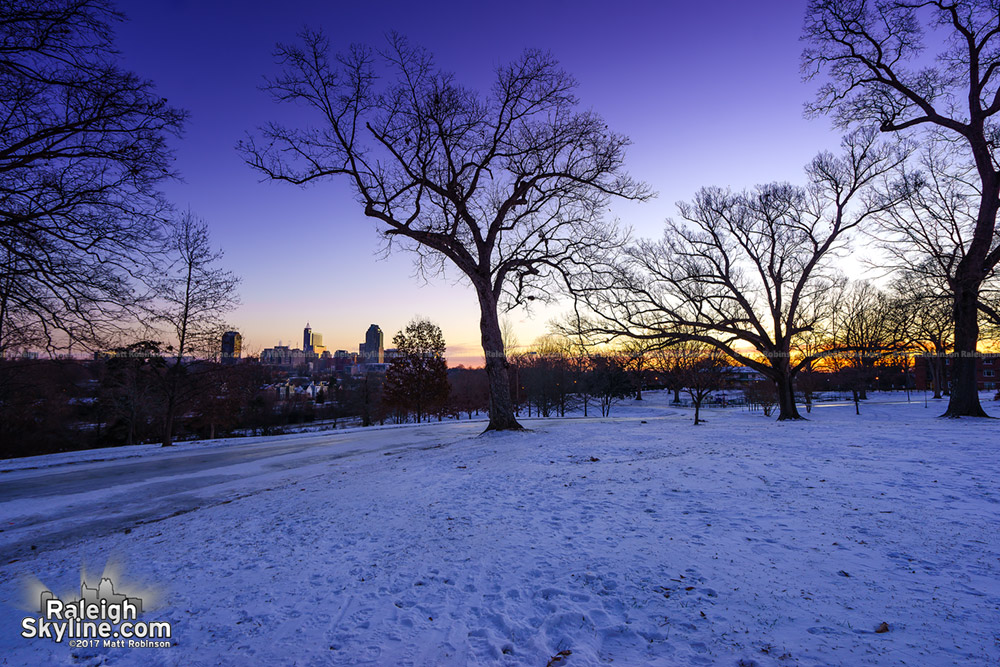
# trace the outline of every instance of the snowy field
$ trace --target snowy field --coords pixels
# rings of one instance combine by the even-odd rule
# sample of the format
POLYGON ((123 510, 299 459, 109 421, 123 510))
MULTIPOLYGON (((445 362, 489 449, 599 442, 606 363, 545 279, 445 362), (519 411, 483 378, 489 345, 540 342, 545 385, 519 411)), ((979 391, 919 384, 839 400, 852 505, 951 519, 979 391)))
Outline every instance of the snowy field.
MULTIPOLYGON (((782 423, 737 409, 704 411, 709 423, 693 428, 690 411, 669 408, 665 394, 648 394, 646 401, 618 407, 609 419, 533 421, 532 432, 475 437, 451 424, 383 429, 361 450, 331 460, 303 457, 252 484, 226 480, 231 502, 216 502, 120 530, 120 525, 7 558, 0 566, 0 664, 19 665, 547 665, 1000 665, 1000 420, 936 420, 944 405, 876 394, 857 417, 851 404, 814 408, 808 423, 782 423), (57 593, 78 588, 81 566, 98 573, 108 561, 120 563, 125 580, 160 591, 144 616, 172 623, 172 648, 82 649, 20 637, 22 582, 36 577, 57 593)), ((117 463, 94 454, 70 457, 75 463, 33 461, 31 469, 0 474, 0 483, 71 468, 94 470, 117 463)), ((0 503, 5 532, 16 531, 21 514, 0 503)), ((101 492, 89 491, 77 511, 100 505, 101 492)), ((297 435, 255 443, 255 447, 282 446, 297 435)), ((128 455, 156 457, 154 450, 136 450, 128 455)))

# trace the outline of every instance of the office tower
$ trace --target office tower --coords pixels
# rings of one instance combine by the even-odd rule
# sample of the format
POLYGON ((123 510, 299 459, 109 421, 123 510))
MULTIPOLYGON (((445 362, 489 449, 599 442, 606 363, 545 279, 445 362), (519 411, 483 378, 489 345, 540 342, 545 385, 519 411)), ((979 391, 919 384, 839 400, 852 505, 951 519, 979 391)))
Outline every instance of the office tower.
POLYGON ((312 351, 313 347, 313 336, 311 328, 308 323, 304 329, 303 334, 303 352, 308 353, 312 351))
POLYGON ((227 331, 222 335, 221 354, 221 361, 225 364, 233 364, 239 359, 241 352, 241 348, 242 338, 240 333, 233 331, 227 331))
POLYGON ((364 355, 366 363, 384 363, 383 333, 377 324, 371 324, 367 331, 362 351, 364 355))
POLYGON ((323 334, 316 332, 311 333, 312 338, 311 351, 318 356, 320 356, 327 350, 323 344, 323 334))

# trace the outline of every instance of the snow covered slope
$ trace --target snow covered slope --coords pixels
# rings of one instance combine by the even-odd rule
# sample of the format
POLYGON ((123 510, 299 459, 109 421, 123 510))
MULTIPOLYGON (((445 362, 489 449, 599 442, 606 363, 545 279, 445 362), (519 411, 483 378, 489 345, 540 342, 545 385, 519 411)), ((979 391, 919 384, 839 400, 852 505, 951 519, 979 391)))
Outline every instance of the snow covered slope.
POLYGON ((230 480, 232 500, 91 538, 84 536, 0 565, 0 664, 215 665, 285 664, 463 665, 577 665, 994 665, 1000 663, 1000 467, 1000 423, 987 420, 941 421, 921 404, 868 403, 856 417, 851 406, 819 406, 805 423, 782 423, 734 409, 705 411, 709 423, 693 428, 687 411, 669 409, 666 395, 649 394, 643 403, 623 407, 610 419, 538 421, 531 432, 474 437, 441 431, 439 441, 405 447, 425 427, 383 430, 384 446, 322 463, 309 456, 300 474, 286 466, 267 488, 255 485, 244 493, 230 480), (109 558, 121 561, 128 578, 162 589, 160 603, 145 615, 172 622, 174 647, 161 649, 81 649, 20 637, 20 579, 30 574, 59 592, 78 586, 81 563, 98 572, 109 558))

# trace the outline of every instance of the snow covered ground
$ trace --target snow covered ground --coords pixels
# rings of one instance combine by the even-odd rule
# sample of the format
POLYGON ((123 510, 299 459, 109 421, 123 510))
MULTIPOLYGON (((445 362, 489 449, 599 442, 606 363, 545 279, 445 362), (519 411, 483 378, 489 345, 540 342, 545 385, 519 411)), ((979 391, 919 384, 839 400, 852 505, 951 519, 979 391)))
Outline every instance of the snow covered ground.
MULTIPOLYGON (((669 408, 666 395, 650 393, 643 402, 619 407, 609 419, 534 421, 531 432, 477 437, 438 425, 384 429, 340 459, 301 455, 300 464, 271 467, 267 484, 226 480, 232 498, 178 514, 26 551, 0 565, 0 664, 173 665, 327 664, 416 665, 593 665, 994 665, 1000 663, 1000 421, 935 419, 944 407, 877 394, 856 417, 853 405, 823 405, 801 423, 782 423, 736 409, 704 411, 709 423, 693 428, 689 411, 669 408), (81 565, 98 573, 109 560, 120 562, 125 577, 162 593, 144 617, 172 622, 174 647, 158 649, 75 648, 20 636, 22 581, 35 576, 58 593, 78 587, 81 565)), ((95 461, 0 475, 0 487, 12 478, 118 465, 95 461)), ((121 492, 112 486, 104 493, 91 489, 79 511, 121 492)), ((0 501, 0 520, 13 525, 21 515, 0 501)))

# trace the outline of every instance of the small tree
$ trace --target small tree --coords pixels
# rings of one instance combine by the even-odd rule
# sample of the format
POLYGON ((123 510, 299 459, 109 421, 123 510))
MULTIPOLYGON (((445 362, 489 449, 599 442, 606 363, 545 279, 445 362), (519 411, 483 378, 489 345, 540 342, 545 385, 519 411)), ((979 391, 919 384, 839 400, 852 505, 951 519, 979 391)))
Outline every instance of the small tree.
POLYGON ((619 401, 633 391, 624 360, 618 355, 614 353, 595 354, 591 359, 591 370, 590 375, 591 393, 597 397, 602 417, 608 417, 613 406, 619 401))
POLYGON ((658 346, 654 341, 643 339, 629 339, 622 342, 619 350, 627 364, 627 368, 632 376, 632 383, 635 389, 635 399, 638 401, 642 400, 642 390, 644 386, 645 374, 650 368, 652 362, 653 354, 658 346))
POLYGON ((365 215, 376 220, 388 243, 400 241, 416 252, 419 270, 426 275, 438 273, 447 265, 456 267, 475 289, 480 309, 480 331, 490 389, 490 429, 518 429, 498 309, 551 298, 551 282, 577 270, 580 255, 589 248, 617 246, 620 237, 601 221, 610 197, 645 199, 649 192, 626 175, 622 166, 627 138, 609 131, 603 120, 591 111, 578 111, 573 80, 548 53, 529 50, 513 63, 497 68, 496 80, 487 96, 463 87, 435 66, 429 53, 392 34, 383 53, 359 45, 332 59, 327 39, 319 32, 305 31, 300 46, 278 45, 277 58, 286 70, 266 86, 276 101, 302 103, 317 113, 319 126, 296 131, 273 123, 262 130, 264 147, 249 138, 242 146, 247 162, 267 177, 300 184, 342 175, 351 184, 365 215))
POLYGON ((910 269, 903 271, 891 287, 905 325, 905 332, 911 347, 920 352, 931 382, 934 398, 941 398, 946 388, 944 359, 953 346, 954 320, 950 294, 946 283, 919 264, 915 264, 910 269))
POLYGON ((651 364, 662 380, 665 387, 673 396, 672 403, 677 405, 681 404, 680 394, 683 389, 683 375, 678 356, 674 354, 671 347, 664 347, 654 351, 651 360, 651 364))
POLYGON ((448 381, 447 366, 444 355, 446 347, 441 330, 438 326, 427 320, 414 320, 394 336, 393 343, 399 353, 386 372, 384 390, 386 403, 390 406, 396 406, 414 414, 418 424, 427 415, 447 403, 451 389, 448 381))
POLYGON ((680 377, 680 382, 691 399, 694 409, 694 425, 698 425, 704 421, 700 419, 700 410, 704 400, 714 392, 723 389, 729 376, 730 366, 722 352, 711 346, 694 342, 672 347, 670 352, 677 356, 677 366, 680 377))
POLYGON ((744 388, 744 395, 750 410, 761 409, 765 417, 770 417, 778 403, 778 398, 775 385, 769 381, 762 381, 758 380, 750 383, 744 388))

